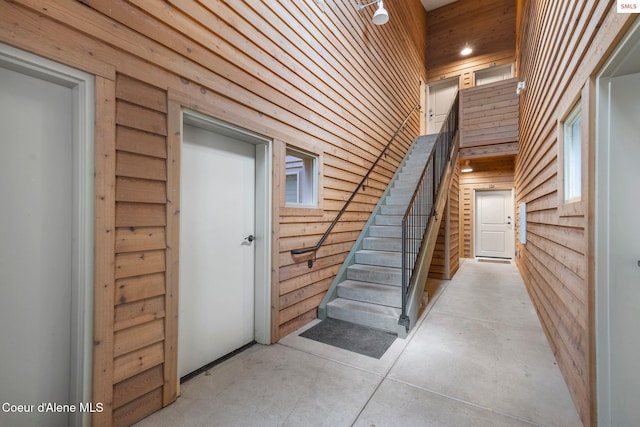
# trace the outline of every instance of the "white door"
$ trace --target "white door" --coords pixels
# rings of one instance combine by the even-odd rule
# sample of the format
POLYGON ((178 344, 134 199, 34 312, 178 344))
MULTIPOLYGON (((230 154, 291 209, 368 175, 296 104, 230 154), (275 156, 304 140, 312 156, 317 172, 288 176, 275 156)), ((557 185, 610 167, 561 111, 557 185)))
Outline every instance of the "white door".
POLYGON ((640 228, 637 221, 640 216, 640 169, 637 164, 640 159, 640 140, 638 136, 640 129, 640 73, 611 79, 610 88, 611 106, 609 188, 604 194, 608 194, 610 211, 609 246, 609 355, 611 397, 611 426, 636 425, 640 419, 640 406, 637 401, 640 394, 640 373, 638 366, 640 351, 640 335, 637 329, 640 324, 640 228))
POLYGON ((253 238, 255 223, 255 172, 256 146, 203 128, 185 124, 181 151, 180 218, 179 353, 178 362, 179 376, 182 377, 249 343, 254 340, 254 262, 255 255, 253 238))
MULTIPOLYGON (((84 217, 78 192, 79 180, 90 178, 78 175, 79 138, 75 131, 81 113, 77 107, 77 87, 61 78, 53 77, 30 62, 26 69, 16 65, 23 57, 31 59, 31 54, 10 52, 12 64, 2 62, 4 46, 0 46, 0 195, 2 210, 0 225, 0 383, 0 426, 73 426, 80 416, 63 413, 42 413, 37 410, 38 403, 53 402, 78 405, 82 396, 82 371, 77 369, 83 362, 82 313, 80 288, 91 285, 90 273, 86 276, 79 272, 86 261, 79 249, 85 236, 78 231, 82 221, 93 224, 91 219, 84 217), (27 405, 28 414, 13 412, 10 404, 27 405)), ((45 59, 33 60, 48 63, 45 59)))
POLYGON ((511 259, 514 253, 514 233, 513 220, 514 216, 513 207, 513 199, 511 190, 497 190, 493 191, 476 191, 475 210, 476 208, 475 235, 475 256, 484 257, 506 258, 511 259))
POLYGON ((446 118, 458 90, 459 78, 455 77, 441 82, 429 84, 429 101, 428 114, 427 133, 430 134, 438 133, 442 125, 446 118))

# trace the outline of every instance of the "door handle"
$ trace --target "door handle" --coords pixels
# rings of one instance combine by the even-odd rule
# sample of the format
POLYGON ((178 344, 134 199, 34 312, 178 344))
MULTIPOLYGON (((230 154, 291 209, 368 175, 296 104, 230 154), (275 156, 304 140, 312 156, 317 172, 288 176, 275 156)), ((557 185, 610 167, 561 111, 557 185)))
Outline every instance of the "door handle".
POLYGON ((246 237, 245 236, 244 241, 250 242, 248 243, 252 243, 255 239, 255 236, 254 235, 250 235, 246 237))

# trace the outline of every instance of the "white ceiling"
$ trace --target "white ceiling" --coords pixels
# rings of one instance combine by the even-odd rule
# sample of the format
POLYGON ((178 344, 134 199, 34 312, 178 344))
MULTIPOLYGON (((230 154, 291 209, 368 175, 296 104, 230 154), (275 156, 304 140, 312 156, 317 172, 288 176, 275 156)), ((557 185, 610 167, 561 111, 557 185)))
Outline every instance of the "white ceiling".
POLYGON ((422 3, 425 9, 428 11, 438 8, 447 4, 453 3, 453 2, 457 0, 421 0, 422 3))

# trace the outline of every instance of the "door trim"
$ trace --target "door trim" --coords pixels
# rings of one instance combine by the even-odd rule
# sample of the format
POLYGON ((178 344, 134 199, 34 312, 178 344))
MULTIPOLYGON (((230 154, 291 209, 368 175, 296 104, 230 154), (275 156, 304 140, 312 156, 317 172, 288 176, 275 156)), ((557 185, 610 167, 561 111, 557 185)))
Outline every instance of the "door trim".
MULTIPOLYGON (((57 84, 72 89, 73 109, 72 113, 74 118, 73 129, 73 233, 72 238, 76 243, 72 248, 72 274, 71 353, 70 404, 92 401, 93 296, 94 264, 94 180, 95 160, 94 156, 95 86, 95 76, 13 47, 0 43, 0 65, 14 71, 57 84)), ((71 425, 90 425, 91 414, 78 412, 70 415, 71 425)))
POLYGON ((176 399, 180 391, 180 385, 178 375, 178 339, 179 245, 180 203, 180 149, 182 142, 182 131, 185 117, 191 123, 255 145, 256 154, 255 247, 255 276, 254 329, 255 341, 262 344, 271 344, 271 301, 272 225, 272 139, 225 121, 214 118, 215 109, 202 104, 191 105, 189 97, 176 91, 169 90, 169 119, 168 139, 167 214, 167 285, 167 296, 165 326, 166 335, 165 344, 165 379, 167 386, 164 391, 163 406, 168 405, 176 399))
MULTIPOLYGON (((610 308, 609 292, 610 288, 609 273, 611 266, 609 261, 610 225, 610 208, 607 195, 610 187, 609 170, 611 166, 609 129, 610 125, 609 110, 611 105, 609 83, 611 78, 616 77, 622 68, 629 65, 629 56, 634 52, 640 51, 640 20, 637 20, 617 46, 596 78, 596 109, 595 118, 596 126, 595 151, 595 195, 592 199, 590 209, 595 213, 593 238, 592 237, 595 260, 594 267, 595 287, 595 330, 596 364, 596 398, 598 425, 608 426, 612 419, 611 397, 610 308)), ((640 65, 634 63, 635 71, 625 70, 626 75, 640 72, 640 65)))
POLYGON ((478 226, 478 221, 477 217, 478 213, 477 202, 477 192, 506 191, 511 191, 511 205, 513 210, 512 227, 513 236, 512 245, 509 249, 509 258, 501 258, 506 259, 515 260, 515 225, 514 221, 515 217, 515 192, 513 188, 473 188, 472 208, 473 222, 472 228, 473 244, 473 258, 484 258, 481 256, 477 255, 477 246, 480 240, 477 238, 478 226))

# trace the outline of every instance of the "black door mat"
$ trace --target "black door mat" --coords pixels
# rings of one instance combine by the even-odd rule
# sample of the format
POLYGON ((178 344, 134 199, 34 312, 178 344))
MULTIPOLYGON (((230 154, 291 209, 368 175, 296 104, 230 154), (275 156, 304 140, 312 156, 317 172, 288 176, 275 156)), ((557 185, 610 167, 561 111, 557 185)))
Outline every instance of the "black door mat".
POLYGON ((380 359, 393 343, 397 337, 396 335, 380 330, 336 319, 327 318, 311 328, 300 334, 300 336, 373 358, 380 359))

